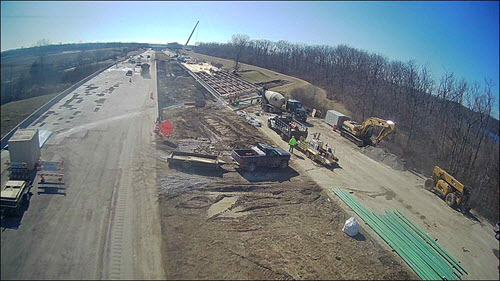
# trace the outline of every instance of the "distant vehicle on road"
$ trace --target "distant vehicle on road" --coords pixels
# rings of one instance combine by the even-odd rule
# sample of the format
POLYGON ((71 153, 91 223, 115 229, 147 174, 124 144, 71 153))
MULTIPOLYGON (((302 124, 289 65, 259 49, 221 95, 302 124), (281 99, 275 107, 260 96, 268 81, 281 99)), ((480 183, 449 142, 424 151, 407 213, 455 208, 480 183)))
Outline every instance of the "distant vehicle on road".
POLYGON ((251 172, 255 171, 259 167, 278 167, 283 169, 288 167, 291 154, 279 148, 274 148, 266 144, 262 143, 258 143, 257 146, 253 147, 250 149, 241 149, 233 150, 232 154, 232 158, 238 163, 240 167, 246 170, 251 172))
POLYGON ((142 65, 141 62, 137 62, 136 65, 137 66, 141 66, 142 65))
POLYGON ((132 70, 128 70, 126 74, 126 76, 132 76, 133 74, 132 70))

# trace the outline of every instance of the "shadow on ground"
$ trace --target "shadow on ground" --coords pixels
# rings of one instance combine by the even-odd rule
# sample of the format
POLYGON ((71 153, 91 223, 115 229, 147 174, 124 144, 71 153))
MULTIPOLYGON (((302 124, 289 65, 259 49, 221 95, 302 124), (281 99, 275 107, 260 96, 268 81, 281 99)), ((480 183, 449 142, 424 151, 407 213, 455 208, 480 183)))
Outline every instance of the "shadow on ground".
POLYGON ((169 165, 169 168, 173 169, 180 172, 187 174, 191 174, 209 177, 215 177, 222 178, 224 174, 228 172, 229 171, 223 168, 205 167, 191 167, 187 169, 182 167, 181 165, 169 165))
POLYGON ((290 181, 294 177, 298 176, 300 174, 292 168, 288 167, 284 169, 274 168, 260 168, 253 172, 251 172, 238 168, 235 169, 241 176, 250 182, 280 182, 290 181))
MULTIPOLYGON (((469 211, 470 212, 465 213, 464 216, 467 217, 467 218, 472 220, 481 224, 482 222, 481 220, 469 211)), ((461 211, 457 209, 458 213, 459 212, 461 211)))
POLYGON ((358 232, 355 236, 351 237, 358 241, 365 241, 366 239, 364 235, 360 232, 358 232))
POLYGON ((306 121, 307 122, 302 122, 303 125, 309 128, 314 127, 314 125, 306 121))
POLYGON ((414 175, 422 179, 426 179, 426 178, 422 176, 419 172, 412 168, 407 168, 407 172, 408 171, 414 175))
POLYGON ((151 79, 151 76, 149 72, 145 73, 142 73, 141 71, 141 76, 145 79, 151 79))
MULTIPOLYGON (((3 232, 7 229, 18 229, 21 224, 21 222, 25 212, 28 210, 30 204, 30 200, 25 200, 17 211, 17 212, 11 214, 7 214, 1 218, 0 224, 3 232)), ((29 194, 29 198, 31 198, 33 194, 32 195, 31 191, 27 194, 29 194)))

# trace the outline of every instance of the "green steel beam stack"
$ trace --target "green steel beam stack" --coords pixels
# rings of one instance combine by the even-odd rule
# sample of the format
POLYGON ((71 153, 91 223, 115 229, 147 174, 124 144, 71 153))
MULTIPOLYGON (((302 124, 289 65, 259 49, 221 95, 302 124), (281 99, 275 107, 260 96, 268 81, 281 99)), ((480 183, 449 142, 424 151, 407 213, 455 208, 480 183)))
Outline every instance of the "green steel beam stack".
POLYGON ((426 280, 454 280, 461 279, 461 275, 468 272, 461 265, 424 232, 416 226, 407 218, 401 212, 385 211, 385 214, 378 215, 368 210, 346 191, 338 188, 334 188, 335 194, 345 203, 391 247, 408 264, 421 279, 426 280))

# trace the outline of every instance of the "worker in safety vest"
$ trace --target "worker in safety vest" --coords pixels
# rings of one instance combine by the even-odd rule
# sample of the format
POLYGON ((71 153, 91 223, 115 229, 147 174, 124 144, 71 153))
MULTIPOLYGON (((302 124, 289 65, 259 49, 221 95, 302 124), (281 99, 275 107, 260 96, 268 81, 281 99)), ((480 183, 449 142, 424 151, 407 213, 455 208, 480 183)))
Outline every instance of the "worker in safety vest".
POLYGON ((293 135, 292 137, 289 141, 289 147, 290 145, 289 152, 293 153, 293 149, 297 142, 296 141, 295 137, 293 135))

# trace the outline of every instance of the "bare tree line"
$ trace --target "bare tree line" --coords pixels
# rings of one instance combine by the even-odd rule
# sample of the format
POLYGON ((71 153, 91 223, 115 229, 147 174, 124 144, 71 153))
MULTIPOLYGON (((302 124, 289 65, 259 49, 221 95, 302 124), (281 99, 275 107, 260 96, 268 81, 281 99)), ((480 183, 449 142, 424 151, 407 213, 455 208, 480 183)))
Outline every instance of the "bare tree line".
POLYGON ((371 115, 395 121, 397 125, 397 133, 382 145, 391 152, 403 157, 409 166, 429 176, 434 165, 438 165, 447 170, 471 188, 472 194, 470 202, 473 208, 495 223, 498 219, 499 195, 499 142, 487 135, 492 132, 498 136, 499 122, 491 116, 494 104, 493 85, 492 80, 481 83, 470 83, 462 79, 458 79, 453 73, 446 73, 435 81, 427 66, 421 65, 411 60, 407 62, 391 61, 380 55, 370 53, 344 45, 332 46, 323 46, 299 44, 284 41, 250 40, 248 36, 234 35, 231 43, 199 43, 195 50, 200 53, 235 60, 235 65, 241 62, 269 69, 303 79, 326 90, 328 98, 343 103, 346 108, 352 112, 352 118, 360 122, 371 115))

